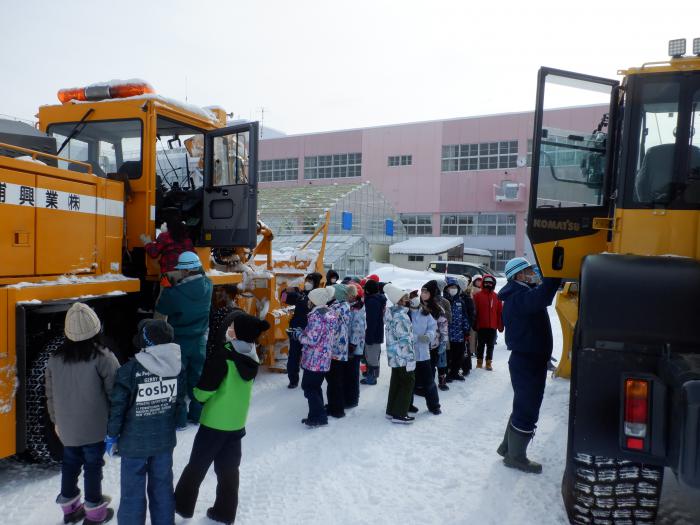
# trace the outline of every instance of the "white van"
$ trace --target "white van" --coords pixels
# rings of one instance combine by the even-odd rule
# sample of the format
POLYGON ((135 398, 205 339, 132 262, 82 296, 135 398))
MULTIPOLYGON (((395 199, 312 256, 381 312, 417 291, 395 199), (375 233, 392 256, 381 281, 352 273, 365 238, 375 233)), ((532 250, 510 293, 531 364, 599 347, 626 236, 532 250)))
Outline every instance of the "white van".
POLYGON ((427 271, 433 272, 451 277, 471 275, 472 279, 476 275, 482 275, 489 274, 495 277, 502 277, 502 274, 493 270, 485 265, 471 262, 455 261, 431 261, 428 266, 427 271))

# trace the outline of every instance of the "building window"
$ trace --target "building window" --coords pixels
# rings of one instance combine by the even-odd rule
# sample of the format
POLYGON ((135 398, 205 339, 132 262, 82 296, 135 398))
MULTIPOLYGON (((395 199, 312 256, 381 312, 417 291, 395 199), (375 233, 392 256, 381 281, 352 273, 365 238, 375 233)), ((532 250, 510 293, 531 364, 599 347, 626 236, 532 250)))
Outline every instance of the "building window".
POLYGON ((290 158, 288 159, 260 160, 259 165, 258 178, 259 182, 298 181, 298 158, 290 158))
MULTIPOLYGON (((541 155, 540 166, 569 167, 581 167, 590 154, 587 150, 579 150, 565 147, 568 145, 581 146, 581 141, 572 140, 567 137, 550 133, 547 138, 547 141, 559 143, 561 147, 549 144, 541 146, 541 155)), ((533 143, 532 139, 528 139, 527 167, 532 167, 532 151, 533 143)))
POLYGON ((388 156, 388 166, 391 167, 403 166, 412 165, 412 155, 399 155, 395 156, 388 156))
POLYGON ((491 250, 493 255, 491 259, 491 268, 495 270, 500 272, 504 271, 507 261, 515 257, 515 251, 509 250, 491 250))
POLYGON ((424 256, 422 255, 408 255, 408 261, 411 262, 423 262, 424 260, 424 256))
POLYGON ((432 235, 432 215, 402 214, 400 216, 401 220, 405 227, 407 235, 432 235))
POLYGON ((516 215, 512 214, 452 214, 441 216, 441 235, 466 236, 514 236, 516 225, 516 215))
POLYGON ((317 156, 305 157, 304 168, 304 179, 321 179, 336 178, 361 177, 361 171, 362 153, 346 153, 344 154, 322 155, 317 156))
POLYGON ((487 170, 517 167, 518 140, 505 141, 475 144, 447 145, 442 147, 442 158, 441 171, 445 172, 456 171, 464 171, 487 170))

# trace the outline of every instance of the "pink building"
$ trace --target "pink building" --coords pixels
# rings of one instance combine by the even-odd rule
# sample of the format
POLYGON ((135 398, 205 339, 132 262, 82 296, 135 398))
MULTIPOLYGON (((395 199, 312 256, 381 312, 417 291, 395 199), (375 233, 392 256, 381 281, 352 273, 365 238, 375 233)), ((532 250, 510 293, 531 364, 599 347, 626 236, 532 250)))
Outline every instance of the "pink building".
MULTIPOLYGON (((525 234, 530 172, 528 158, 532 138, 534 113, 524 112, 393 125, 351 130, 297 135, 261 140, 259 156, 259 187, 341 184, 368 181, 389 201, 400 215, 409 235, 452 235, 464 237, 464 247, 491 250, 494 269, 501 270, 508 259, 516 255, 532 255, 525 234)), ((562 129, 594 129, 600 118, 600 108, 582 107, 547 112, 547 121, 562 129)))

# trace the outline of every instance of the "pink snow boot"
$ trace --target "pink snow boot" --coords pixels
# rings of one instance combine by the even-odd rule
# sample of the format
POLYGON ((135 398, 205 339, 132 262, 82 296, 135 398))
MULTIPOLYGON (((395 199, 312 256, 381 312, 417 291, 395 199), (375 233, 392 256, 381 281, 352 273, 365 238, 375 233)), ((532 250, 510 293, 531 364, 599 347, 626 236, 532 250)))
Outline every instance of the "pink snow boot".
POLYGON ((85 515, 84 507, 81 501, 81 495, 79 492, 78 495, 72 498, 67 498, 59 494, 56 499, 56 503, 60 505, 64 515, 63 520, 64 524, 76 523, 83 519, 85 515))
POLYGON ((110 521, 114 515, 113 509, 107 507, 111 501, 110 496, 103 495, 101 502, 95 505, 85 502, 85 518, 82 525, 99 525, 110 521))

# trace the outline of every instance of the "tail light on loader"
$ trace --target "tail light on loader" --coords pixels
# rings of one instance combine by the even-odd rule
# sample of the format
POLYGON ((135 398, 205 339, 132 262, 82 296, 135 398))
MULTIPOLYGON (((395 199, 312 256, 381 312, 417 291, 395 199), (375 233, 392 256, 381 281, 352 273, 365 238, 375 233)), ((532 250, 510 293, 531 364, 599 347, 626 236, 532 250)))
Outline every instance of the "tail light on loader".
POLYGON ((625 380, 624 395, 624 438, 625 448, 632 450, 644 450, 646 448, 646 441, 648 437, 649 419, 649 397, 650 389, 648 380, 629 378, 625 380))

